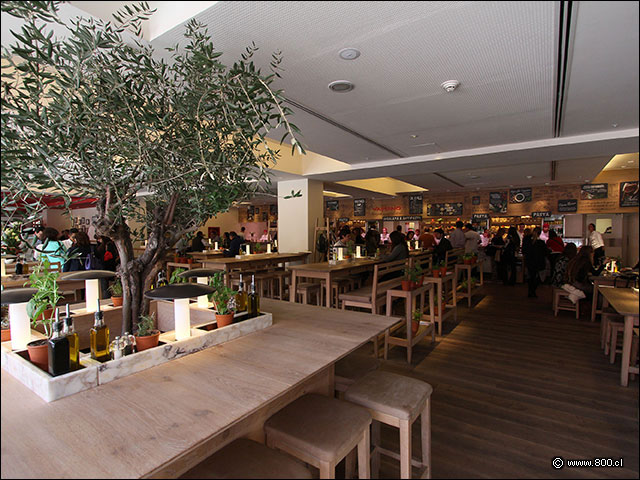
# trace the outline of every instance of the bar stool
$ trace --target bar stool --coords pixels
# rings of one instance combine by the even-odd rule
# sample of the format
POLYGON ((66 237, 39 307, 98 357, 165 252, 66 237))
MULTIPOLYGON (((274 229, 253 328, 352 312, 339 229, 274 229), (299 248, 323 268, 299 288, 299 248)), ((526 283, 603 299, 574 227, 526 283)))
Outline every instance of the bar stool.
POLYGON ((291 271, 282 269, 283 270, 276 270, 274 273, 274 279, 278 285, 278 289, 276 290, 274 289, 274 299, 275 297, 275 291, 279 292, 278 300, 284 300, 284 296, 287 284, 287 278, 289 281, 289 286, 290 284, 292 274, 291 271))
POLYGON ((308 394, 299 398, 275 414, 265 422, 266 443, 270 447, 278 449, 320 469, 320 478, 335 478, 335 466, 357 446, 359 478, 370 479, 369 429, 372 419, 371 415, 366 409, 351 403, 316 394, 308 394))
POLYGON ((237 478, 254 479, 262 479, 266 478, 279 479, 297 478, 306 479, 312 478, 310 470, 295 458, 261 444, 248 439, 241 438, 236 440, 212 455, 180 477, 182 479, 233 479, 237 478))
POLYGON ((574 311, 576 315, 576 319, 579 319, 579 311, 580 303, 579 299, 574 305, 568 298, 570 294, 564 290, 560 288, 554 288, 553 293, 553 304, 554 316, 558 317, 557 316, 559 310, 563 310, 574 311))
POLYGON ((600 331, 601 335, 601 348, 605 348, 605 355, 608 354, 609 345, 610 339, 610 322, 613 321, 623 322, 624 317, 611 308, 607 307, 602 310, 601 315, 601 327, 600 331))
POLYGON ((343 399, 345 391, 354 383, 368 373, 377 369, 380 364, 380 360, 376 357, 359 353, 353 353, 336 362, 334 376, 335 385, 334 389, 338 394, 338 398, 343 399))
POLYGON ((618 336, 619 335, 624 333, 624 323, 616 321, 610 321, 608 326, 607 335, 607 341, 609 344, 608 353, 605 348, 605 354, 609 353, 610 359, 611 364, 615 363, 616 353, 622 353, 622 346, 619 348, 617 348, 617 344, 618 336))
POLYGON ((377 478, 380 464, 380 453, 400 460, 401 478, 406 479, 411 478, 411 468, 412 464, 422 469, 419 476, 423 478, 431 478, 431 440, 430 417, 430 399, 433 389, 428 383, 412 378, 388 372, 376 370, 369 373, 349 387, 345 393, 345 400, 352 402, 367 408, 373 417, 372 431, 373 459, 373 476, 377 478), (400 454, 380 447, 380 422, 400 428, 400 454), (421 463, 412 459, 412 449, 411 426, 419 415, 421 419, 421 430, 422 456, 421 463))
POLYGON ((316 296, 316 306, 321 304, 321 283, 304 283, 300 283, 296 285, 296 295, 301 295, 303 304, 308 304, 308 300, 313 292, 316 296))

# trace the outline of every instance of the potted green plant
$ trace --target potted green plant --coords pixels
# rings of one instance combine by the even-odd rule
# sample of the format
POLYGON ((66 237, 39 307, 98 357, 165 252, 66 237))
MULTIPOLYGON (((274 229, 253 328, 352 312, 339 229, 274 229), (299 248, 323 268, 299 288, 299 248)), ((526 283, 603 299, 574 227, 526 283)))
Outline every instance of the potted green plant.
POLYGON ((445 277, 447 273, 447 264, 445 260, 442 260, 439 265, 440 271, 440 275, 441 277, 445 277))
POLYGON ((404 269, 405 280, 402 280, 402 289, 405 291, 410 291, 414 289, 418 286, 418 281, 422 273, 422 269, 418 264, 414 267, 409 267, 404 269))
POLYGON ((155 328, 154 313, 150 315, 141 315, 137 324, 137 330, 135 336, 136 348, 138 352, 154 347, 158 345, 160 332, 155 328))
POLYGON ((412 335, 414 335, 418 332, 420 324, 420 322, 422 318, 422 312, 418 309, 417 309, 413 311, 412 318, 412 323, 411 327, 412 335))
POLYGON ((121 281, 119 277, 116 277, 112 284, 108 288, 111 293, 111 300, 114 307, 122 306, 123 302, 123 290, 121 281))
POLYGON ((169 284, 172 284, 187 283, 187 279, 180 276, 180 274, 186 271, 186 269, 180 268, 176 268, 172 273, 169 280, 169 284))
POLYGON ((209 300, 213 303, 216 310, 216 322, 219 329, 232 323, 233 321, 236 306, 235 301, 236 291, 228 287, 224 284, 222 272, 219 272, 209 279, 209 285, 216 290, 208 296, 209 300))
POLYGON ((470 265, 472 261, 473 254, 471 253, 466 253, 462 256, 463 262, 466 265, 470 265))
POLYGON ((27 313, 31 320, 32 327, 42 326, 44 333, 47 338, 33 341, 26 344, 31 362, 37 365, 44 370, 48 372, 48 362, 47 339, 51 336, 55 310, 58 301, 62 298, 59 292, 57 280, 60 274, 58 271, 51 271, 48 259, 35 266, 35 267, 29 278, 30 286, 38 290, 29 301, 27 304, 27 313))

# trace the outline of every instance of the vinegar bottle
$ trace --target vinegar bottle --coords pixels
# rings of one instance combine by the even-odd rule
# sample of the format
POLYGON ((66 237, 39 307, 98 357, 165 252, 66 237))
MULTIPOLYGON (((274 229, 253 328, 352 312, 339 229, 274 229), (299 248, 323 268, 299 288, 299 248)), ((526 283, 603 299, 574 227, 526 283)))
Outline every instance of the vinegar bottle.
POLYGON ((90 331, 90 338, 91 358, 101 361, 108 360, 110 359, 109 345, 110 345, 109 338, 109 330, 104 321, 103 314, 100 309, 100 299, 97 300, 98 308, 94 315, 94 325, 90 331))
POLYGON ((245 290, 244 285, 242 274, 240 274, 238 294, 237 292, 236 297, 236 307, 238 312, 241 312, 247 310, 247 294, 245 290))
POLYGON ((62 333, 62 322, 59 321, 58 309, 56 309, 56 319, 53 325, 53 335, 48 341, 47 345, 48 353, 48 371, 52 376, 56 376, 68 373, 70 369, 69 362, 69 341, 62 333))

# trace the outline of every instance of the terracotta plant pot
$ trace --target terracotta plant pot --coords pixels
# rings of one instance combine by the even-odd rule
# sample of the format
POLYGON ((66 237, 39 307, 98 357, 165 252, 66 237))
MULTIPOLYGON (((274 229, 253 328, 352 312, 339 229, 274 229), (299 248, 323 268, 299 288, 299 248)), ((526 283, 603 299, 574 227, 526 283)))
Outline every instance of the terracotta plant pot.
POLYGON ((43 370, 48 372, 48 354, 47 339, 40 339, 28 343, 27 348, 29 356, 30 361, 37 366, 43 370))
POLYGON ((441 277, 445 277, 447 272, 447 267, 445 266, 446 267, 441 267, 440 270, 440 275, 441 277))
POLYGON ((471 259, 463 259, 464 264, 466 265, 470 265, 472 263, 471 259))
POLYGON ((176 254, 174 254, 174 263, 179 263, 180 257, 176 254))
POLYGON ((1 332, 1 341, 3 342, 12 340, 11 339, 11 330, 9 329, 2 329, 1 332))
POLYGON ((418 331, 420 323, 418 322, 412 321, 411 332, 412 330, 412 335, 415 335, 418 331))
POLYGON ((156 330, 156 333, 146 336, 135 336, 136 344, 136 349, 138 353, 144 350, 158 346, 160 332, 156 330))
POLYGON ((471 262, 472 265, 477 263, 477 256, 473 256, 475 257, 472 257, 471 262))
POLYGON ((187 262, 188 264, 192 264, 194 263, 194 259, 192 258, 187 258, 187 262))
POLYGON ((112 302, 114 307, 122 306, 123 302, 123 297, 113 297, 112 295, 111 300, 112 302))
POLYGON ((409 280, 402 280, 401 282, 402 290, 405 291, 410 291, 414 289, 414 282, 413 282, 409 280))
POLYGON ((440 276, 440 269, 436 269, 432 271, 432 276, 436 278, 439 278, 440 276))
POLYGON ((216 321, 218 328, 219 328, 230 325, 233 321, 234 316, 234 312, 229 314, 221 315, 220 314, 216 314, 216 321))

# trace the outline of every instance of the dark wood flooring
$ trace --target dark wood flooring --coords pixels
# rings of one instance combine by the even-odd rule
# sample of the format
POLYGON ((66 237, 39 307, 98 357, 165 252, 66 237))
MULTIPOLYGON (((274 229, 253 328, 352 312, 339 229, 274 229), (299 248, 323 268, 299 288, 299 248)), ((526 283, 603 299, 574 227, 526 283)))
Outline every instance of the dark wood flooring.
MULTIPOLYGON (((555 318, 551 309, 551 286, 541 286, 535 299, 527 298, 525 285, 505 287, 497 284, 485 284, 470 310, 463 301, 459 302, 457 323, 445 323, 443 336, 432 345, 427 338, 416 347, 412 365, 406 364, 406 350, 395 347, 381 368, 424 380, 433 386, 432 409, 432 452, 433 478, 638 478, 639 467, 638 438, 638 379, 631 381, 629 387, 619 386, 620 360, 610 366, 599 345, 599 323, 589 323, 586 311, 578 321, 573 313, 562 311, 555 318), (553 457, 568 459, 623 458, 623 468, 552 468, 553 457)), ((399 462, 383 457, 381 478, 399 478, 399 462)), ((398 449, 398 438, 396 429, 382 426, 382 443, 389 448, 398 449)), ((419 422, 415 423, 413 433, 414 456, 418 457, 420 450, 419 422)))

